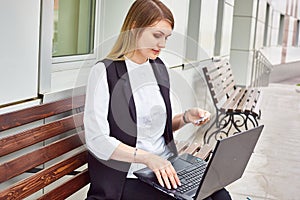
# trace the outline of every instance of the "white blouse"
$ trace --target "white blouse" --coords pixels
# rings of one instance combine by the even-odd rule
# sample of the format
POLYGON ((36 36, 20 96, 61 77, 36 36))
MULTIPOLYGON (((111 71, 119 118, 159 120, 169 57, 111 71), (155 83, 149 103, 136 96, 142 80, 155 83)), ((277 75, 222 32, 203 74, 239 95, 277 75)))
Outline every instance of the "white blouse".
MULTIPOLYGON (((171 153, 165 144, 163 134, 166 123, 166 117, 167 117, 165 104, 158 87, 157 82, 150 63, 148 61, 142 64, 137 64, 128 59, 125 61, 127 68, 136 108, 137 124, 137 142, 136 147, 161 156, 166 158, 170 156, 171 153)), ((120 141, 110 135, 109 125, 107 120, 109 97, 110 99, 105 65, 101 62, 94 66, 91 70, 88 82, 87 89, 84 120, 85 128, 85 135, 87 147, 95 156, 103 160, 108 160, 114 151, 120 143, 120 141)), ((146 166, 143 164, 133 163, 130 168, 127 177, 135 178, 132 172, 146 166)))

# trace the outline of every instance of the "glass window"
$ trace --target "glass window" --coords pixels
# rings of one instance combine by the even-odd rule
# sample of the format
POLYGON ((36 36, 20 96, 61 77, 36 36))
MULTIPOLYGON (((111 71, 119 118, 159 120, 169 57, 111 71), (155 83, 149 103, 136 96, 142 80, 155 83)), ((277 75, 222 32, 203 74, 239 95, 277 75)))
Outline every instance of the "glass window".
POLYGON ((93 53, 94 43, 95 17, 95 6, 96 0, 54 0, 54 22, 52 54, 53 57, 67 56, 76 55, 89 54, 93 53))
POLYGON ((282 45, 283 43, 284 26, 284 15, 282 14, 280 14, 279 30, 278 39, 278 45, 282 45))

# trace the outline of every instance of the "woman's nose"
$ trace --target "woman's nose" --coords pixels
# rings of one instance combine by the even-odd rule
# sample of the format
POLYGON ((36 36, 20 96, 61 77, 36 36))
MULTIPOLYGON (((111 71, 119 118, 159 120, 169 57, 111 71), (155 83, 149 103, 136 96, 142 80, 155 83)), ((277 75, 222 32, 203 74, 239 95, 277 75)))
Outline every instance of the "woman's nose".
POLYGON ((160 40, 158 44, 159 47, 161 48, 165 48, 166 43, 166 39, 164 38, 160 39, 160 40))

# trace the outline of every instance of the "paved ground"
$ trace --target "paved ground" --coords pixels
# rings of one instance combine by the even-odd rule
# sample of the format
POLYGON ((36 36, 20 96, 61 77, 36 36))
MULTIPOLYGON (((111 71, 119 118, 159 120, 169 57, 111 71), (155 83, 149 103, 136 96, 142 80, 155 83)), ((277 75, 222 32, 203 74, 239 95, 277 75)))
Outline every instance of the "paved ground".
POLYGON ((242 200, 246 199, 257 200, 299 200, 298 194, 300 186, 300 126, 300 93, 296 92, 294 85, 271 83, 269 87, 263 88, 263 101, 261 106, 262 110, 262 118, 259 123, 265 125, 264 130, 242 178, 229 186, 227 188, 231 193, 234 200, 242 200))

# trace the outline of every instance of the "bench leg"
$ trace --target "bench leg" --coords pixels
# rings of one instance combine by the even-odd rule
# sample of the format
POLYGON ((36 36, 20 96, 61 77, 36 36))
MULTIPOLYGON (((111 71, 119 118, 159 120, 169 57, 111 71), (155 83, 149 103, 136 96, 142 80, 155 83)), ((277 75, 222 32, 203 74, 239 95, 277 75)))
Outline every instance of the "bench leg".
POLYGON ((248 130, 248 119, 250 121, 253 127, 254 127, 258 126, 258 122, 255 116, 251 115, 252 114, 247 114, 246 117, 245 125, 245 129, 248 130))
POLYGON ((259 114, 257 118, 257 119, 261 119, 261 110, 259 110, 259 114))
MULTIPOLYGON (((214 137, 216 138, 219 132, 230 124, 230 115, 226 114, 224 114, 225 116, 220 119, 222 120, 219 120, 220 116, 221 115, 217 114, 215 119, 214 121, 205 132, 203 138, 203 142, 204 144, 208 144, 210 140, 213 135, 217 135, 214 137), (217 130, 213 131, 213 132, 209 134, 209 130, 210 131, 214 125, 216 125, 217 130), (227 120, 225 119, 229 117, 229 119, 227 120), (208 137, 208 133, 209 135, 208 137)), ((225 131, 224 133, 226 134, 225 131)))

